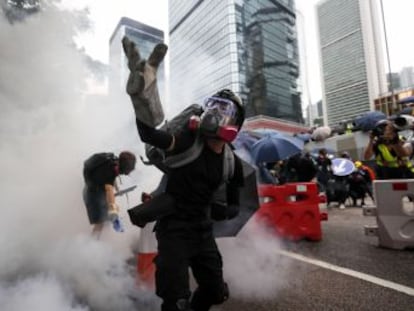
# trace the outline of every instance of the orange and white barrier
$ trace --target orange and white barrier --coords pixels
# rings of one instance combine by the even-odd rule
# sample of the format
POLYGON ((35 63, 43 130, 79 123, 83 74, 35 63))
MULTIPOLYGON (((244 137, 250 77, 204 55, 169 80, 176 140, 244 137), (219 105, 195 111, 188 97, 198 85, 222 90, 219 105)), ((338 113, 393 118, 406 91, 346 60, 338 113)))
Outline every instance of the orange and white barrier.
POLYGON ((155 285, 155 268, 154 259, 157 254, 157 241, 153 230, 155 222, 147 224, 143 229, 142 227, 138 243, 137 266, 137 283, 146 287, 153 288, 155 285))

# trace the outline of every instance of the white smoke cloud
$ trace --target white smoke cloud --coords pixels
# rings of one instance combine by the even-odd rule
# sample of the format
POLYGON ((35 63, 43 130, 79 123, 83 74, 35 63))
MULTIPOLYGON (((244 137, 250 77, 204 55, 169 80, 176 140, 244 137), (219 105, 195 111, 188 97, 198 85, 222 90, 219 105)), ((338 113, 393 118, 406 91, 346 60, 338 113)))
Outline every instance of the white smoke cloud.
MULTIPOLYGON (((108 101, 105 96, 88 96, 86 80, 93 78, 93 74, 85 62, 85 55, 75 47, 73 39, 83 29, 88 18, 86 9, 77 12, 62 10, 57 7, 58 1, 42 1, 42 11, 10 25, 3 15, 0 16, 0 40, 2 44, 0 51, 0 169, 2 176, 0 183, 1 212, 0 223, 0 310, 14 311, 29 310, 129 310, 142 306, 147 310, 158 301, 153 294, 138 289, 133 271, 136 266, 124 264, 135 255, 130 251, 139 235, 138 229, 127 224, 125 198, 120 199, 127 232, 120 234, 116 233, 107 227, 100 242, 90 239, 90 228, 81 196, 83 184, 82 163, 92 152, 131 150, 137 154, 142 153, 142 144, 139 143, 134 123, 131 105, 126 97, 120 100, 108 101)), ((142 172, 147 171, 139 166, 132 176, 132 180, 140 181, 142 172)), ((130 195, 130 204, 136 204, 139 200, 138 192, 130 195)))
POLYGON ((238 235, 236 238, 224 239, 220 239, 218 244, 222 253, 224 265, 224 272, 225 280, 229 283, 231 297, 242 300, 254 300, 273 299, 286 283, 289 278, 290 272, 290 261, 285 258, 278 255, 277 250, 281 248, 280 241, 274 234, 264 229, 263 225, 252 219, 238 235))
MULTIPOLYGON (((130 194, 129 202, 124 198, 118 198, 127 232, 120 234, 107 227, 100 242, 89 238, 90 229, 81 197, 83 184, 82 163, 92 152, 131 150, 137 154, 143 154, 136 132, 131 104, 126 96, 110 102, 104 95, 86 96, 87 82, 93 75, 85 64, 85 55, 76 48, 73 39, 83 28, 88 17, 85 10, 76 12, 61 10, 56 7, 57 1, 49 1, 42 7, 42 11, 12 26, 0 15, 0 40, 2 44, 0 51, 0 150, 1 158, 0 203, 2 215, 0 219, 0 310, 14 311, 33 310, 56 311, 65 310, 156 310, 159 303, 153 292, 143 291, 134 276, 135 266, 126 264, 134 255, 131 249, 136 247, 139 230, 128 223, 125 208, 138 203, 140 191, 151 191, 159 175, 154 169, 140 166, 126 182, 139 182, 138 190, 130 194)), ((275 294, 285 276, 287 265, 274 255, 278 242, 256 232, 242 233, 237 239, 219 239, 224 261, 224 272, 231 289, 232 296, 238 298, 264 298, 275 294)), ((182 98, 172 103, 189 103, 182 98)), ((185 107, 176 105, 170 113, 185 107)))

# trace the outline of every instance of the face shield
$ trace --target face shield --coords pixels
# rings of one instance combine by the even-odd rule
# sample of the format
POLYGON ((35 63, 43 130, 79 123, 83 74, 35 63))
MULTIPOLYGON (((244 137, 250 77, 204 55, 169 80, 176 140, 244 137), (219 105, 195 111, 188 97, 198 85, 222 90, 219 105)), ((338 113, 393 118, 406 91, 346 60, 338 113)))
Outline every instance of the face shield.
POLYGON ((236 136, 238 131, 238 127, 236 126, 236 122, 237 106, 233 101, 219 97, 208 97, 205 101, 203 107, 204 111, 200 118, 200 129, 205 136, 216 137, 222 139, 229 142, 233 140, 236 136))

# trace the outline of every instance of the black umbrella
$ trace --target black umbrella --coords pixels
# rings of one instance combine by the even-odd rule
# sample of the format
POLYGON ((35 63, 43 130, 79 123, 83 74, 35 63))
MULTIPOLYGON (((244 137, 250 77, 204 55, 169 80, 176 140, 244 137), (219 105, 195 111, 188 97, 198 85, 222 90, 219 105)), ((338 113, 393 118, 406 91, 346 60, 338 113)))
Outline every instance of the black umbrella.
POLYGON ((399 104, 414 103, 414 96, 410 96, 406 97, 402 99, 401 98, 398 102, 399 104))
POLYGON ((236 236, 239 232, 252 216, 259 208, 259 201, 257 188, 256 173, 255 168, 243 160, 241 160, 243 166, 244 180, 244 186, 240 190, 240 211, 237 217, 230 220, 219 221, 215 221, 213 227, 214 237, 231 237, 236 236))

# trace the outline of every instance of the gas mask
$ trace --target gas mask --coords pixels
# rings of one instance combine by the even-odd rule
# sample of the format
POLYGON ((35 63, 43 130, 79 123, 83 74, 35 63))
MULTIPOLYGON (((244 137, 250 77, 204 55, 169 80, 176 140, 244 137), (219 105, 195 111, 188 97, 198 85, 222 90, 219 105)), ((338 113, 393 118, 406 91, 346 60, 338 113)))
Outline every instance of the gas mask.
POLYGON ((235 103, 231 100, 219 97, 208 97, 205 101, 203 106, 204 112, 201 114, 199 128, 201 132, 205 136, 218 138, 230 143, 236 138, 238 131, 238 127, 236 123, 236 116, 238 109, 235 103))

